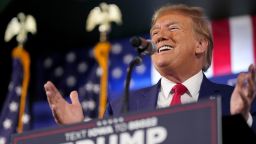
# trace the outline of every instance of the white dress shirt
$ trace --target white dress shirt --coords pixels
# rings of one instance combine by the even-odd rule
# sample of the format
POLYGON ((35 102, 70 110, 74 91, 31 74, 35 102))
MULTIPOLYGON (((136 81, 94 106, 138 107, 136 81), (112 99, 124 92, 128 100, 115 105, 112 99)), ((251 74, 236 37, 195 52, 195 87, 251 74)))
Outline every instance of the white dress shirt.
MULTIPOLYGON (((196 102, 198 101, 199 92, 200 88, 203 78, 203 72, 201 71, 200 70, 197 74, 188 79, 182 83, 188 90, 188 91, 181 96, 181 103, 183 104, 187 103, 196 102)), ((173 92, 172 94, 171 89, 177 84, 163 77, 161 79, 161 87, 160 91, 158 95, 157 106, 159 108, 168 107, 173 97, 173 92)))

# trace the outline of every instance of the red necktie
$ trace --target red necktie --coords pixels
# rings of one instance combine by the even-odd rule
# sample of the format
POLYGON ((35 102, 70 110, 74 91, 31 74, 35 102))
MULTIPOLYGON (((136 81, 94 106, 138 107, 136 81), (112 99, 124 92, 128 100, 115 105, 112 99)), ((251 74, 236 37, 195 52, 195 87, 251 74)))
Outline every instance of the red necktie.
POLYGON ((181 104, 181 95, 183 95, 187 90, 187 89, 183 84, 179 83, 178 83, 172 88, 173 96, 172 100, 170 104, 171 106, 179 104, 181 104))

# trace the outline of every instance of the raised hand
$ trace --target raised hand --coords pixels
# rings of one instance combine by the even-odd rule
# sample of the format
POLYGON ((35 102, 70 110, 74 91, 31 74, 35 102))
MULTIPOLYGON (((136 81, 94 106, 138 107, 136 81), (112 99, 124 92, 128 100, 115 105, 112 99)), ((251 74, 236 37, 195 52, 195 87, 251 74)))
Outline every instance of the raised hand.
POLYGON ((232 94, 230 106, 231 114, 242 114, 243 116, 246 120, 248 119, 251 107, 251 105, 255 97, 256 91, 256 84, 255 75, 256 69, 255 65, 250 64, 248 72, 244 73, 240 73, 237 79, 237 83, 235 88, 232 94))
POLYGON ((66 101, 60 93, 52 82, 48 81, 44 86, 48 101, 49 104, 52 111, 52 113, 56 122, 59 124, 70 124, 74 123, 81 122, 84 120, 84 117, 81 105, 79 101, 78 95, 77 91, 72 91, 70 94, 71 104, 66 101))

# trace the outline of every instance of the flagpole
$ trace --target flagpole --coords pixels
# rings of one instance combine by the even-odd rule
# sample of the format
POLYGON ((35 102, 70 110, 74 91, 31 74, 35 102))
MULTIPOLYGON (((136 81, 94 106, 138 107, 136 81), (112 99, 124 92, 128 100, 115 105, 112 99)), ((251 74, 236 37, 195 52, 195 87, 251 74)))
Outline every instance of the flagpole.
POLYGON ((4 38, 5 42, 9 42, 15 36, 18 43, 18 46, 13 49, 12 52, 12 57, 13 61, 14 61, 18 60, 22 67, 21 73, 23 74, 21 86, 20 100, 19 107, 18 125, 16 130, 19 134, 23 132, 23 125, 25 113, 25 108, 27 96, 28 87, 30 78, 30 57, 28 53, 24 48, 24 45, 27 40, 27 35, 28 33, 35 34, 37 31, 35 18, 31 15, 26 15, 22 12, 21 12, 19 13, 18 13, 17 17, 12 18, 12 20, 8 23, 7 28, 5 32, 4 38))
POLYGON ((94 51, 94 55, 100 66, 102 71, 101 79, 100 84, 100 93, 98 115, 99 118, 103 118, 106 107, 107 100, 108 86, 108 68, 109 52, 111 48, 111 44, 107 41, 107 35, 111 30, 111 22, 116 22, 117 24, 121 24, 122 22, 120 9, 114 4, 106 4, 105 2, 101 2, 99 6, 91 10, 87 18, 86 26, 86 30, 88 31, 92 31, 97 25, 99 25, 98 30, 99 28, 100 36, 100 42, 95 46, 94 51), (115 17, 112 16, 115 15, 115 17))

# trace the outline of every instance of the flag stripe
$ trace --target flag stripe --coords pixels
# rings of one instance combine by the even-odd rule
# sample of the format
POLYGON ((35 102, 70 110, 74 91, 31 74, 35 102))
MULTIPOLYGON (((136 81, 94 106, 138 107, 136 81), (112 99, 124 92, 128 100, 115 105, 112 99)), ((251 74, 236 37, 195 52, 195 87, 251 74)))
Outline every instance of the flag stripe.
MULTIPOLYGON (((211 64, 207 71, 205 73, 206 77, 211 78, 213 75, 213 64, 214 66, 213 62, 214 64, 213 57, 211 63, 211 64)), ((210 25, 210 29, 212 32, 212 25, 210 25)))
POLYGON ((206 77, 209 78, 213 77, 213 67, 214 63, 213 65, 214 61, 212 59, 212 64, 211 65, 205 73, 206 77))
POLYGON ((213 68, 213 73, 215 76, 218 75, 229 73, 231 72, 230 59, 230 34, 228 20, 223 20, 219 21, 213 21, 212 24, 214 46, 213 53, 213 61, 214 59, 213 68))
POLYGON ((253 45, 254 49, 253 47, 254 53, 254 63, 256 63, 256 16, 253 16, 252 19, 252 23, 253 35, 253 39, 252 37, 253 41, 253 45))
POLYGON ((151 59, 151 84, 156 84, 159 80, 161 77, 161 76, 157 70, 155 68, 151 59))
POLYGON ((252 63, 253 63, 253 50, 252 31, 252 25, 250 16, 242 16, 238 17, 234 17, 230 18, 230 22, 231 42, 231 58, 232 64, 231 62, 232 71, 233 73, 237 73, 242 71, 247 70, 248 66, 252 63))

